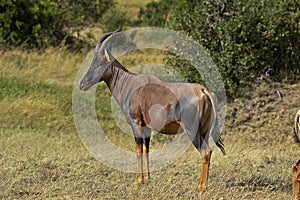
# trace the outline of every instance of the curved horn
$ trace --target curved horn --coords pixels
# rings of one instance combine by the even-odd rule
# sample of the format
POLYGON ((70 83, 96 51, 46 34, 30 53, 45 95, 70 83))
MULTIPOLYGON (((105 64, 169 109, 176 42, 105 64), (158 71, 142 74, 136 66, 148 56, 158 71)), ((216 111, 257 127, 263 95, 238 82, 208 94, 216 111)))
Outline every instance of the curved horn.
POLYGON ((98 51, 98 50, 102 45, 103 42, 110 36, 116 32, 110 32, 108 33, 104 33, 106 34, 102 35, 97 44, 95 50, 98 51))
POLYGON ((104 49, 105 55, 108 62, 112 62, 110 60, 110 57, 106 49, 104 49))
POLYGON ((101 46, 99 46, 99 52, 102 52, 103 54, 104 50, 105 49, 110 49, 108 48, 109 44, 109 41, 114 37, 124 32, 120 31, 115 31, 117 32, 113 32, 110 34, 106 36, 108 37, 105 37, 101 44, 101 46))

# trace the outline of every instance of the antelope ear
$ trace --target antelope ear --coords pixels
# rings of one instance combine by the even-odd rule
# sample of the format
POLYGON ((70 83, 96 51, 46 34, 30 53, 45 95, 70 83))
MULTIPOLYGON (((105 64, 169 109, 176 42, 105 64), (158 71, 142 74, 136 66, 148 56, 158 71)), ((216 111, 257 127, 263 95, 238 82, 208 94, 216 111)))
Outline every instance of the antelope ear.
POLYGON ((104 49, 105 56, 108 62, 110 62, 110 57, 106 49, 104 49))

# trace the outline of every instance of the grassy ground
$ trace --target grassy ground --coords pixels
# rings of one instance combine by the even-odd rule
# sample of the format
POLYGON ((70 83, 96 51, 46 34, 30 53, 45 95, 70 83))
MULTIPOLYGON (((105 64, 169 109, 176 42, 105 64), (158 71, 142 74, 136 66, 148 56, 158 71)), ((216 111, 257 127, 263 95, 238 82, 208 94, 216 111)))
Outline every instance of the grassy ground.
POLYGON ((133 20, 137 20, 139 17, 139 16, 141 9, 143 9, 147 3, 154 1, 152 0, 137 0, 133 1, 127 0, 117 0, 116 2, 118 7, 122 10, 121 11, 125 12, 128 17, 133 20))
MULTIPOLYGON (((198 154, 192 147, 181 157, 165 169, 152 173, 152 180, 148 187, 140 190, 135 190, 133 186, 136 175, 115 170, 102 164, 91 156, 83 146, 74 127, 71 108, 71 101, 73 81, 85 55, 74 55, 61 50, 49 50, 41 54, 16 51, 8 52, 1 52, 0 71, 1 76, 0 83, 1 88, 0 99, 1 116, 0 121, 0 198, 11 199, 19 198, 30 199, 35 197, 40 198, 75 199, 79 198, 120 199, 225 199, 289 199, 291 195, 291 165, 299 156, 299 145, 295 144, 293 138, 292 127, 293 115, 299 107, 300 89, 300 84, 290 85, 267 83, 260 84, 253 93, 249 92, 249 99, 238 99, 228 105, 226 127, 223 135, 228 156, 223 156, 216 148, 212 158, 211 170, 209 183, 205 191, 200 194, 194 192, 201 167, 201 162, 198 154), (283 95, 283 99, 279 102, 278 89, 283 95)), ((110 95, 105 86, 101 84, 97 98, 98 109, 97 113, 102 127, 106 127, 110 137, 117 143, 120 139, 120 130, 114 124, 110 110, 110 95)), ((146 53, 141 52, 136 55, 130 55, 121 59, 123 63, 132 66, 143 61, 146 53)), ((126 148, 134 151, 134 140, 128 135, 122 142, 126 144, 126 148)), ((154 139, 153 144, 162 144, 167 140, 162 137, 154 139)), ((152 60, 159 62, 158 55, 151 55, 146 62, 152 60)))
MULTIPOLYGON (((0 199, 163 199, 276 199, 283 200, 291 198, 291 166, 294 161, 299 158, 300 149, 293 139, 293 117, 299 106, 300 92, 300 83, 294 85, 280 84, 264 82, 257 85, 254 91, 249 91, 249 99, 237 99, 228 105, 225 129, 223 135, 227 156, 223 156, 218 149, 214 149, 209 180, 206 190, 199 194, 194 192, 199 176, 201 168, 201 160, 199 154, 191 147, 175 162, 162 170, 153 172, 148 187, 137 190, 133 187, 137 175, 133 173, 124 173, 104 165, 90 155, 81 142, 75 128, 72 115, 72 92, 75 76, 86 55, 69 53, 62 49, 49 49, 44 53, 13 51, 1 52, 0 69, 0 199), (276 91, 281 91, 283 97, 281 101, 276 91)), ((127 150, 135 151, 134 139, 128 135, 124 136, 114 122, 110 107, 110 95, 105 85, 101 84, 97 92, 97 114, 99 121, 111 140, 117 144, 121 142, 127 150)), ((121 63, 131 68, 141 63, 160 63, 162 58, 161 52, 140 52, 120 58, 121 63)), ((158 136, 153 139, 151 149, 164 145, 170 139, 164 136, 158 136)), ((118 1, 120 7, 126 8, 130 3, 126 1, 118 1)), ((144 5, 144 1, 138 1, 133 7, 140 7, 144 5)))

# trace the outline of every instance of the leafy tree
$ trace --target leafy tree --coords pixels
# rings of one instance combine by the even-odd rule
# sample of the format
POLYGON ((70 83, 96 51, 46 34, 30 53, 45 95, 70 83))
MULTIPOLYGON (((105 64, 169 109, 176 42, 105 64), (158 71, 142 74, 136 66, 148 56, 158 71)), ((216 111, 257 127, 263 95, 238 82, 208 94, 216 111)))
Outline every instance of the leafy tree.
MULTIPOLYGON (((291 81, 300 79, 300 32, 299 28, 300 22, 300 2, 295 0, 278 1, 280 0, 270 1, 252 0, 244 1, 222 0, 178 0, 176 8, 172 12, 169 27, 182 32, 188 35, 205 47, 216 63, 222 75, 229 96, 234 97, 240 95, 239 91, 257 79, 267 71, 271 72, 271 77, 275 80, 289 80, 291 81)), ((173 61, 169 58, 167 59, 169 63, 174 64, 190 81, 201 82, 201 76, 193 72, 193 68, 176 56, 173 61)))
POLYGON ((77 29, 83 26, 87 26, 91 24, 98 23, 100 19, 104 14, 104 13, 112 7, 114 7, 114 1, 110 0, 83 0, 85 1, 79 0, 55 0, 55 1, 58 5, 61 11, 60 21, 61 20, 63 20, 65 28, 66 27, 77 27, 77 29))
POLYGON ((5 43, 11 45, 19 45, 26 42, 29 46, 40 47, 44 45, 46 41, 50 44, 55 45, 65 37, 65 33, 61 31, 63 26, 57 18, 56 16, 60 14, 60 12, 57 4, 53 2, 47 1, 8 0, 1 0, 0 8, 1 12, 0 17, 0 39, 1 43, 5 43))
POLYGON ((160 0, 162 1, 151 2, 147 4, 145 10, 141 10, 141 14, 143 15, 143 21, 145 25, 150 26, 159 26, 161 27, 165 25, 168 20, 172 8, 176 5, 177 1, 171 0, 160 0))
POLYGON ((48 46, 57 46, 63 41, 70 43, 74 40, 73 33, 82 29, 82 27, 98 21, 105 11, 113 5, 113 1, 109 0, 88 0, 84 1, 74 0, 0 0, 0 42, 2 45, 17 46, 22 45, 29 48, 44 48, 48 46))
POLYGON ((128 19, 125 17, 125 13, 121 11, 115 7, 111 7, 113 8, 108 9, 103 15, 100 20, 100 24, 104 32, 109 32, 123 29, 124 26, 128 23, 128 19))

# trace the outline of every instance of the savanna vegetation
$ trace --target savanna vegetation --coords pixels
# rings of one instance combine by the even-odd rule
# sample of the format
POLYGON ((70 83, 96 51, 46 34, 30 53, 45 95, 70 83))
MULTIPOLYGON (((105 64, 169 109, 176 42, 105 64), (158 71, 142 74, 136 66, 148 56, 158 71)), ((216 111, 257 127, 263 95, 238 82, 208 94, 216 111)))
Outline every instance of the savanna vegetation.
MULTIPOLYGON (((34 0, 0 0, 0 41, 1 45, 0 78, 0 199, 201 199, 290 199, 292 195, 291 174, 291 164, 299 158, 300 150, 293 137, 293 116, 300 106, 300 61, 299 43, 300 39, 300 6, 297 0, 277 1, 259 1, 255 0, 243 1, 191 1, 179 0, 141 1, 118 1, 34 0), (162 170, 153 172, 151 176, 152 180, 146 188, 134 189, 136 174, 121 172, 103 164, 89 154, 78 137, 73 120, 72 111, 72 93, 75 77, 87 54, 93 47, 102 33, 118 29, 127 29, 149 25, 167 27, 187 34, 206 48, 221 72, 229 99, 223 135, 227 156, 223 156, 216 148, 213 153, 208 187, 199 194, 194 191, 198 180, 201 166, 201 159, 197 151, 191 147, 175 162, 162 170)), ((96 110, 99 122, 110 140, 128 150, 134 152, 135 148, 134 139, 129 135, 123 133, 114 120, 111 110, 111 96, 104 83, 97 87, 96 110)), ((120 58, 120 62, 133 71, 137 65, 151 63, 167 63, 190 81, 201 82, 201 76, 194 72, 187 62, 178 57, 153 50, 133 52, 120 58)), ((155 134, 151 148, 159 148, 173 138, 155 134)))
MULTIPOLYGON (((300 80, 299 56, 300 52, 299 46, 300 36, 300 2, 295 0, 281 1, 263 1, 259 0, 237 1, 230 0, 214 1, 176 1, 162 0, 157 2, 153 2, 147 6, 144 22, 149 25, 153 25, 167 27, 184 33, 198 42, 205 47, 210 54, 217 65, 222 75, 227 90, 227 94, 233 98, 244 94, 240 89, 248 86, 268 71, 274 81, 283 81, 291 83, 300 80), (152 15, 149 13, 156 13, 152 15)), ((195 72, 189 73, 194 70, 192 66, 187 69, 188 63, 179 57, 175 58, 171 57, 168 63, 178 68, 186 77, 189 81, 196 82, 202 82, 201 75, 195 72)))

